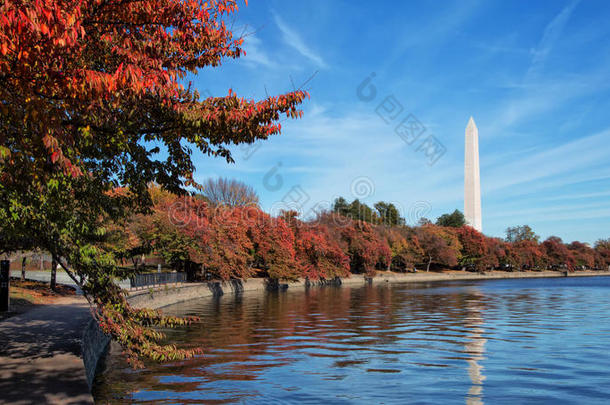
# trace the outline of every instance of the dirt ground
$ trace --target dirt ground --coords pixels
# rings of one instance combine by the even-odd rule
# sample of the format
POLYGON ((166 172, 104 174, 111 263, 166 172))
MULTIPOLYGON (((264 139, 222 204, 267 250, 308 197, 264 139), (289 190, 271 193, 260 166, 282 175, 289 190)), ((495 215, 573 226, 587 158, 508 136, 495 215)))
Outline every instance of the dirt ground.
POLYGON ((5 313, 0 313, 0 321, 12 316, 24 313, 39 305, 46 305, 55 303, 59 298, 75 296, 77 291, 72 287, 58 284, 55 291, 51 290, 49 284, 42 282, 29 280, 23 281, 17 278, 11 278, 10 283, 10 311, 5 313))

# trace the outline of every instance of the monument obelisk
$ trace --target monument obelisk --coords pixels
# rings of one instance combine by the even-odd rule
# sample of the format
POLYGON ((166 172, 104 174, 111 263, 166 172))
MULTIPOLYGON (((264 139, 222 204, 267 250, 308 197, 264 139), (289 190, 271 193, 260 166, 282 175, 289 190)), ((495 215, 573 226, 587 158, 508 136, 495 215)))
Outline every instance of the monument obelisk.
POLYGON ((471 226, 480 232, 482 232, 481 198, 480 183, 479 157, 478 138, 478 130, 473 118, 470 116, 465 132, 465 151, 464 174, 464 214, 467 224, 471 226))

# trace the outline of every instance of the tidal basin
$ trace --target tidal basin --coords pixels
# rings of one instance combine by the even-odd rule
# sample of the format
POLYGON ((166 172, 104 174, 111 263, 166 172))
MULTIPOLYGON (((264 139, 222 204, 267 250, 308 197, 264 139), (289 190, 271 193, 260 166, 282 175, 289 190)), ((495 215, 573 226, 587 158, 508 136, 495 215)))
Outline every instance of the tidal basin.
POLYGON ((180 346, 202 346, 206 354, 191 360, 164 364, 147 363, 147 369, 134 371, 124 361, 119 352, 113 349, 105 361, 107 370, 98 375, 94 391, 95 401, 121 403, 306 403, 554 403, 607 403, 610 393, 610 277, 575 277, 570 278, 467 281, 311 288, 307 290, 252 293, 195 300, 165 308, 165 313, 201 316, 202 322, 185 329, 168 331, 168 340, 180 346))

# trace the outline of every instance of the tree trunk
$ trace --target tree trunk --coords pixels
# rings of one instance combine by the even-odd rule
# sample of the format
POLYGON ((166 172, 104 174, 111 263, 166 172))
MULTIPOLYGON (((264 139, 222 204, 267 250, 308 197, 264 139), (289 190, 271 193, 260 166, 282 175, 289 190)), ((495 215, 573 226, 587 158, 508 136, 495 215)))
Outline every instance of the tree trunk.
POLYGON ((51 271, 51 275, 50 286, 51 290, 55 291, 56 289, 56 278, 57 266, 57 262, 54 258, 52 261, 51 271))
POLYGON ((21 281, 25 281, 26 275, 26 269, 25 271, 26 263, 26 259, 25 255, 22 259, 21 274, 21 281))
POLYGON ((40 257, 40 271, 44 271, 44 256, 41 252, 40 257))
POLYGON ((429 260, 427 266, 426 272, 429 272, 430 265, 431 265, 432 258, 433 257, 429 256, 429 260))

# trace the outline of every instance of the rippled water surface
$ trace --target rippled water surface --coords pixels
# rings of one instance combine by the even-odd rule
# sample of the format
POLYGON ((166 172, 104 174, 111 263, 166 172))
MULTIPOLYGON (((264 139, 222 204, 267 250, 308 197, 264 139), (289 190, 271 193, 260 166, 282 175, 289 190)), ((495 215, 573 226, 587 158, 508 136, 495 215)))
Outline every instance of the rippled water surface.
POLYGON ((328 287, 263 294, 257 293, 193 301, 168 308, 167 313, 200 315, 203 322, 185 330, 169 331, 169 339, 179 345, 204 347, 206 354, 193 360, 160 365, 150 363, 146 370, 132 371, 117 354, 107 358, 108 370, 99 376, 95 391, 96 399, 103 402, 206 403, 472 403, 610 403, 610 277, 578 278, 511 280, 349 287, 328 287))

